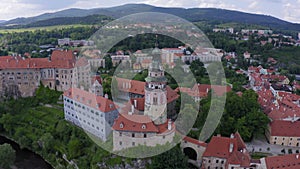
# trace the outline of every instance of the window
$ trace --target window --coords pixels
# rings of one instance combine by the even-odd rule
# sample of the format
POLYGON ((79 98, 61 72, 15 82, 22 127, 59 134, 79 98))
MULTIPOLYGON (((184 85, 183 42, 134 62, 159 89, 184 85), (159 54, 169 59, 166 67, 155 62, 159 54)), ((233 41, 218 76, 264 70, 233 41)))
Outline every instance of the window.
POLYGON ((135 146, 135 142, 132 142, 132 146, 135 146))
POLYGON ((135 133, 132 133, 132 137, 135 137, 135 133))
POLYGON ((153 100, 153 104, 156 105, 157 105, 158 100, 157 97, 154 97, 153 100))
POLYGON ((121 142, 120 140, 119 145, 122 145, 122 141, 121 142))
POLYGON ((120 128, 124 128, 124 124, 122 123, 120 123, 120 128))
POLYGON ((216 160, 216 163, 219 163, 219 160, 216 160))
POLYGON ((119 132, 119 136, 122 137, 122 132, 119 132))
POLYGON ((147 134, 145 132, 144 137, 145 138, 147 138, 147 134))

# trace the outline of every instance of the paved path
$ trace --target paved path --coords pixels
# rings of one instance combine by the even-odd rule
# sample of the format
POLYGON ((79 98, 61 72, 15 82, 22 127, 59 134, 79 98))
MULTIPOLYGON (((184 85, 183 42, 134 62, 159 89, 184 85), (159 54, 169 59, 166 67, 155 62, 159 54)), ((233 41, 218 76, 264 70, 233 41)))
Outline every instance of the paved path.
POLYGON ((296 153, 296 150, 300 151, 300 147, 293 147, 277 145, 270 144, 264 139, 259 139, 254 140, 250 141, 252 142, 246 143, 247 148, 249 152, 258 152, 271 153, 273 155, 279 155, 284 153, 281 152, 284 148, 287 155, 288 154, 288 150, 291 149, 293 153, 296 153))

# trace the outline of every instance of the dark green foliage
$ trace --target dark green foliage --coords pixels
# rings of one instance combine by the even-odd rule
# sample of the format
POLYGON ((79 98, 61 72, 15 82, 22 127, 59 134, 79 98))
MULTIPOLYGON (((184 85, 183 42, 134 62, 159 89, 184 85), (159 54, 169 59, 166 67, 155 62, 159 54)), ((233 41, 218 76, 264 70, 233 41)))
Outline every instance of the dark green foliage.
POLYGON ((187 157, 184 155, 179 146, 175 146, 175 147, 168 151, 157 156, 153 157, 152 164, 149 168, 152 169, 184 169, 188 168, 187 164, 187 157))
POLYGON ((88 15, 90 16, 80 17, 60 17, 44 20, 39 21, 23 26, 22 27, 22 28, 33 27, 42 27, 46 26, 63 25, 71 25, 75 24, 90 25, 99 25, 107 22, 112 20, 112 18, 102 15, 88 15))
MULTIPOLYGON (((220 123, 218 127, 215 132, 215 134, 220 134, 224 136, 230 136, 231 133, 238 131, 244 140, 245 141, 250 141, 253 137, 258 135, 263 134, 266 129, 269 122, 268 118, 261 110, 259 105, 257 101, 257 94, 251 90, 246 90, 241 97, 236 94, 232 92, 227 93, 226 102, 224 112, 220 123)), ((205 122, 211 105, 210 97, 206 99, 202 99, 201 102, 200 113, 199 113, 194 127, 201 129, 205 122)), ((199 133, 191 132, 189 136, 196 136, 196 139, 199 135, 199 133)))
POLYGON ((16 157, 15 152, 15 151, 11 146, 11 145, 4 143, 6 144, 0 145, 0 168, 9 169, 12 164, 13 166, 16 157))
POLYGON ((62 92, 54 91, 49 88, 50 87, 46 87, 41 84, 40 85, 36 92, 36 95, 35 100, 36 98, 38 103, 51 104, 55 104, 58 100, 59 96, 62 95, 62 92))

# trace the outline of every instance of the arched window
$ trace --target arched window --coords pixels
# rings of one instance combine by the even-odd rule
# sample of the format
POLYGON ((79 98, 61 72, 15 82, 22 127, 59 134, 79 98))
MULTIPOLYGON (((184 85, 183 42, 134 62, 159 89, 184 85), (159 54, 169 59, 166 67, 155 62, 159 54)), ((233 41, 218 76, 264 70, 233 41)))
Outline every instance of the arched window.
POLYGON ((124 124, 122 123, 120 123, 120 128, 124 128, 124 124))

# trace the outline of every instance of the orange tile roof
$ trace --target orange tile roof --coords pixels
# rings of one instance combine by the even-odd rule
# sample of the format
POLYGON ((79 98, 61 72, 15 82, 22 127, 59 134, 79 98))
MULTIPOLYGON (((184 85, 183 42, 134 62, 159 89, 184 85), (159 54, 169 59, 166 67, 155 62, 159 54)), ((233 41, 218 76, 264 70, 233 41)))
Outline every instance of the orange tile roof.
POLYGON ((51 56, 51 61, 47 58, 26 58, 26 59, 19 56, 4 56, 0 57, 0 69, 24 69, 31 68, 35 69, 46 68, 65 68, 69 69, 74 67, 75 62, 75 58, 72 51, 60 51, 58 50, 53 52, 51 56))
MULTIPOLYGON (((140 115, 134 114, 130 115, 127 113, 121 113, 115 121, 112 128, 113 128, 113 130, 121 131, 134 132, 144 132, 144 133, 148 132, 160 134, 170 131, 168 129, 168 121, 166 121, 166 123, 159 125, 155 125, 154 123, 149 116, 144 115, 140 115)), ((175 129, 175 124, 176 123, 172 122, 172 129, 175 129)))
POLYGON ((102 112, 107 113, 105 112, 110 112, 117 109, 118 107, 110 100, 101 96, 96 96, 95 94, 76 88, 70 88, 70 89, 64 92, 64 96, 68 97, 85 105, 101 111, 102 112))
POLYGON ((194 89, 197 87, 198 87, 199 94, 203 93, 207 93, 208 90, 213 90, 213 91, 217 96, 221 96, 225 94, 226 92, 230 92, 232 90, 230 86, 213 85, 207 84, 197 84, 192 88, 196 91, 198 91, 194 89))
POLYGON ((127 113, 123 113, 118 115, 120 116, 116 119, 112 128, 115 130, 119 131, 123 131, 140 132, 151 132, 158 133, 159 131, 150 118, 150 117, 143 115, 138 115, 132 114, 134 115, 128 115, 127 113), (144 128, 143 129, 143 124, 146 127, 144 128))
MULTIPOLYGON (((145 82, 143 82, 135 80, 130 80, 122 78, 115 77, 118 83, 118 89, 124 92, 128 92, 137 94, 141 95, 145 95, 145 91, 144 90, 145 86, 145 82), (123 85, 124 83, 124 87, 123 85)), ((168 86, 166 87, 167 91, 167 102, 169 103, 177 99, 178 99, 179 96, 176 91, 175 91, 168 86)))
POLYGON ((187 136, 183 138, 183 140, 191 143, 194 144, 204 147, 205 147, 208 145, 204 142, 200 141, 190 137, 188 137, 187 136))
POLYGON ((291 155, 276 156, 270 157, 266 157, 265 159, 267 168, 270 169, 279 169, 283 168, 288 169, 299 169, 300 167, 300 155, 298 154, 289 154, 291 155))
POLYGON ((227 164, 235 164, 243 166, 241 167, 246 167, 250 166, 250 156, 246 149, 245 143, 244 143, 239 134, 240 133, 234 133, 234 138, 230 138, 217 136, 213 136, 211 140, 207 145, 207 147, 203 155, 203 157, 215 157, 227 159, 227 164), (230 144, 232 144, 233 148, 232 152, 229 151, 230 147, 230 144))
POLYGON ((300 137, 300 121, 292 122, 288 121, 284 121, 276 120, 270 123, 271 132, 271 136, 278 136, 295 137, 300 137))

